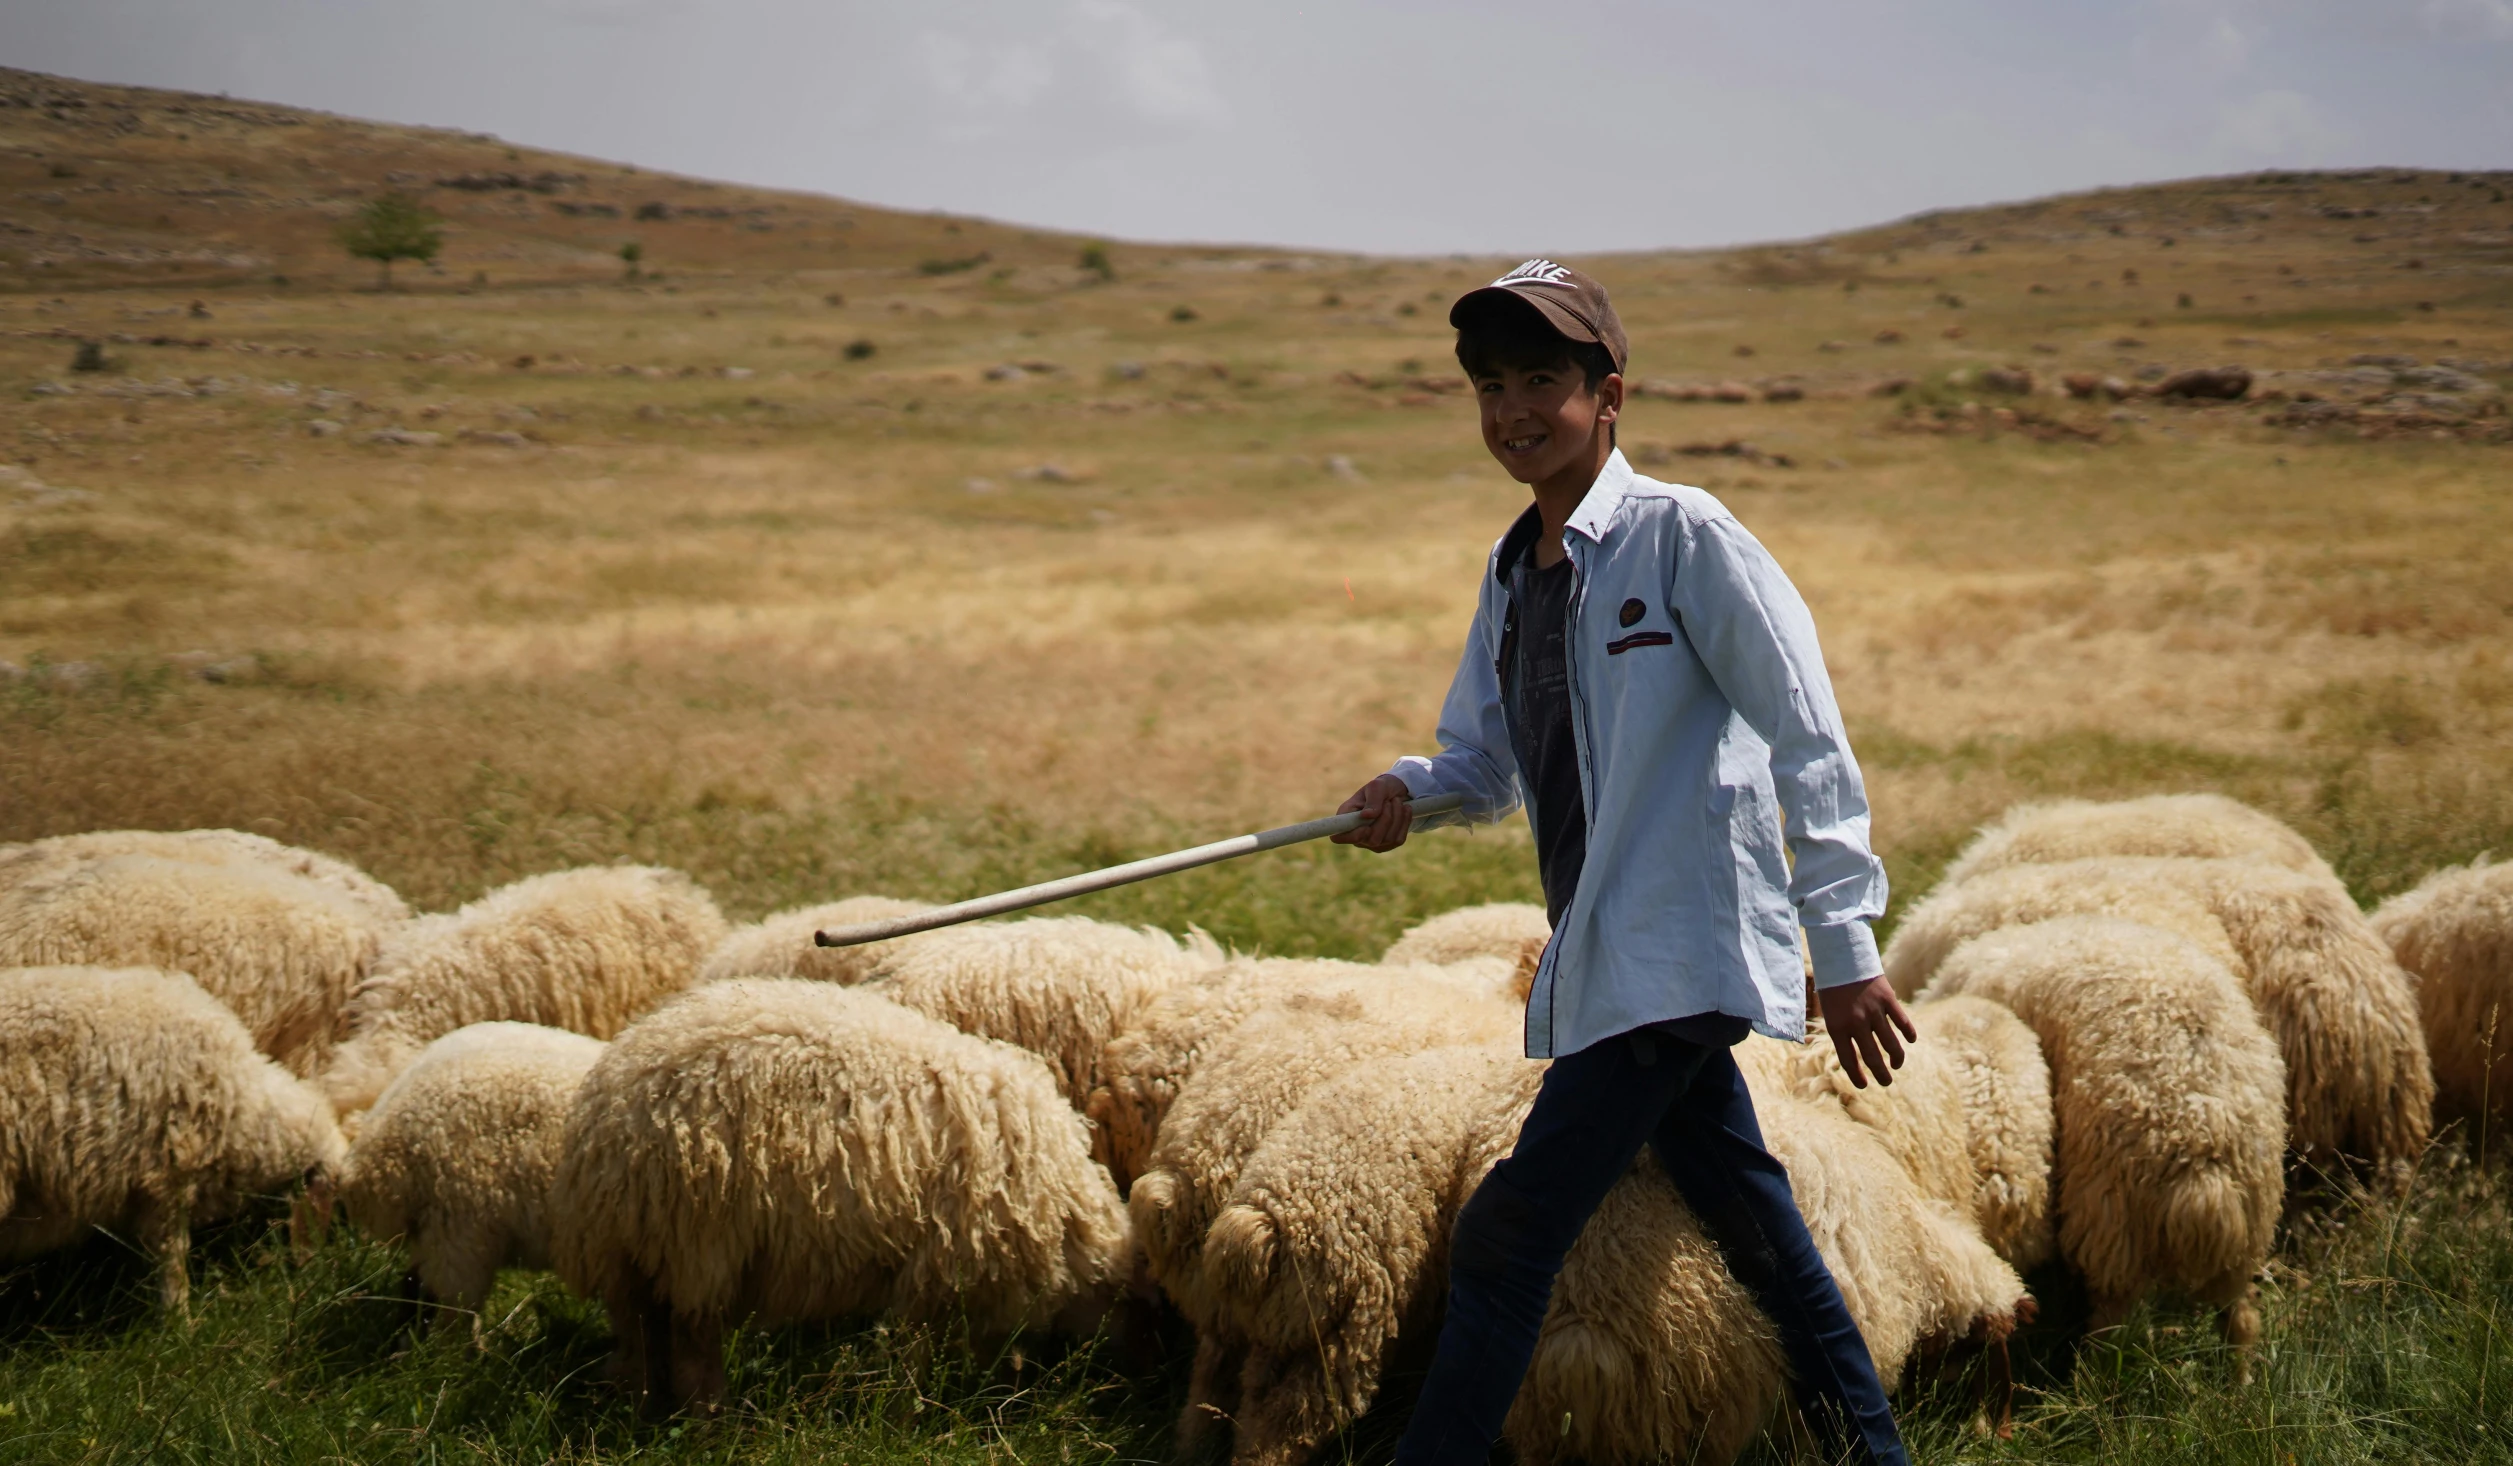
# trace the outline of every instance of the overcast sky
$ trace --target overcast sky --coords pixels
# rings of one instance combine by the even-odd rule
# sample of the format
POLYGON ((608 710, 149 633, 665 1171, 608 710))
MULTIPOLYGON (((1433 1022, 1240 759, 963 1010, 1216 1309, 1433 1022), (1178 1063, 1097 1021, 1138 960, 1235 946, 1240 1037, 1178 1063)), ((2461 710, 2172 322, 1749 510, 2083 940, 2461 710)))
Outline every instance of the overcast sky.
POLYGON ((264 99, 395 121, 449 126, 660 169, 1137 238, 1260 242, 1404 252, 1582 252, 1796 237, 1942 207, 2200 173, 2348 164, 2513 167, 2513 0, 1725 0, 1586 0, 1514 5, 1468 0, 1326 5, 1207 0, 397 0, 0 0, 0 64, 264 99))

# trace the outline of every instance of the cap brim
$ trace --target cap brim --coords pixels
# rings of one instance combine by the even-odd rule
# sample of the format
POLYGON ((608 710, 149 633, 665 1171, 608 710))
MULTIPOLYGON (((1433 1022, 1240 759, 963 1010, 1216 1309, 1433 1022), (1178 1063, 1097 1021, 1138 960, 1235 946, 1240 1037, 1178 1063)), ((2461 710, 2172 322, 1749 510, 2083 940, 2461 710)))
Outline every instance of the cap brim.
POLYGON ((1496 309, 1532 310, 1563 336, 1574 341, 1604 344, 1597 330, 1556 300, 1532 293, 1524 293, 1501 286, 1487 286, 1466 293, 1453 304, 1448 319, 1452 328, 1463 329, 1477 316, 1496 309))

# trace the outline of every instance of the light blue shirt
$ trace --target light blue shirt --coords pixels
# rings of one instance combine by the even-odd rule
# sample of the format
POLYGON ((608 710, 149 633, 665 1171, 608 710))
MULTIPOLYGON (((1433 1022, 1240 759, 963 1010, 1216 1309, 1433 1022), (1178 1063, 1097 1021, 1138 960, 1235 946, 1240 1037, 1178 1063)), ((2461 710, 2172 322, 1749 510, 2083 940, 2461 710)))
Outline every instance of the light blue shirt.
MULTIPOLYGON (((1743 1017, 1766 1035, 1796 1040, 1805 1032, 1805 981, 1797 934, 1802 923, 1819 989, 1865 980, 1882 973, 1871 925, 1888 899, 1884 869, 1869 847, 1869 809, 1806 604, 1769 552, 1707 491, 1639 477, 1616 451, 1570 520, 1563 538, 1576 575, 1568 615, 1571 708, 1588 836, 1578 888, 1542 958, 1527 1005, 1526 1052, 1535 1059, 1567 1054, 1642 1025, 1713 1011, 1743 1017)), ((1463 809, 1420 821, 1420 827, 1500 821, 1528 798, 1505 725, 1498 670, 1507 593, 1498 576, 1496 543, 1465 650, 1438 723, 1439 755, 1401 759, 1392 770, 1417 798, 1460 792, 1463 809)))

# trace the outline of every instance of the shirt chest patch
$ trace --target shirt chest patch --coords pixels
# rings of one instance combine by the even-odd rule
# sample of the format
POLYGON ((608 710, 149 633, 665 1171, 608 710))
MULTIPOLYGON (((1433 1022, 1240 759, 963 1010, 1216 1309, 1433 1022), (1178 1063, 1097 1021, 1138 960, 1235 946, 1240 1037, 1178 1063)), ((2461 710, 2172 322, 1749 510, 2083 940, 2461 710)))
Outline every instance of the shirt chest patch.
POLYGON ((1640 598, 1631 598, 1623 601, 1618 614, 1619 625, 1628 628, 1642 619, 1646 613, 1646 607, 1640 598))
MULTIPOLYGON (((1633 632, 1607 643, 1605 650, 1609 656, 1617 656, 1635 648, 1672 645, 1673 637, 1670 632, 1658 630, 1633 632)), ((1630 628, 1645 618, 1647 611, 1644 601, 1636 597, 1623 601, 1616 616, 1621 627, 1630 628)))

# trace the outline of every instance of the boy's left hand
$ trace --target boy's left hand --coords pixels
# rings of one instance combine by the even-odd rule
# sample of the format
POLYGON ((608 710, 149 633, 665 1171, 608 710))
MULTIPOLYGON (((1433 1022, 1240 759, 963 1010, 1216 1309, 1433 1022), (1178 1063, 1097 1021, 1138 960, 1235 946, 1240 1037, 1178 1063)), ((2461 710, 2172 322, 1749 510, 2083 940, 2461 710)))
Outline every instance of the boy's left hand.
POLYGON ((1866 1070, 1872 1070, 1878 1083, 1891 1086, 1891 1071, 1904 1063, 1903 1040, 1918 1041, 1918 1031, 1887 980, 1881 975, 1872 979, 1818 990, 1818 998, 1827 1032, 1835 1044, 1841 1066, 1855 1087, 1867 1088, 1866 1070))

